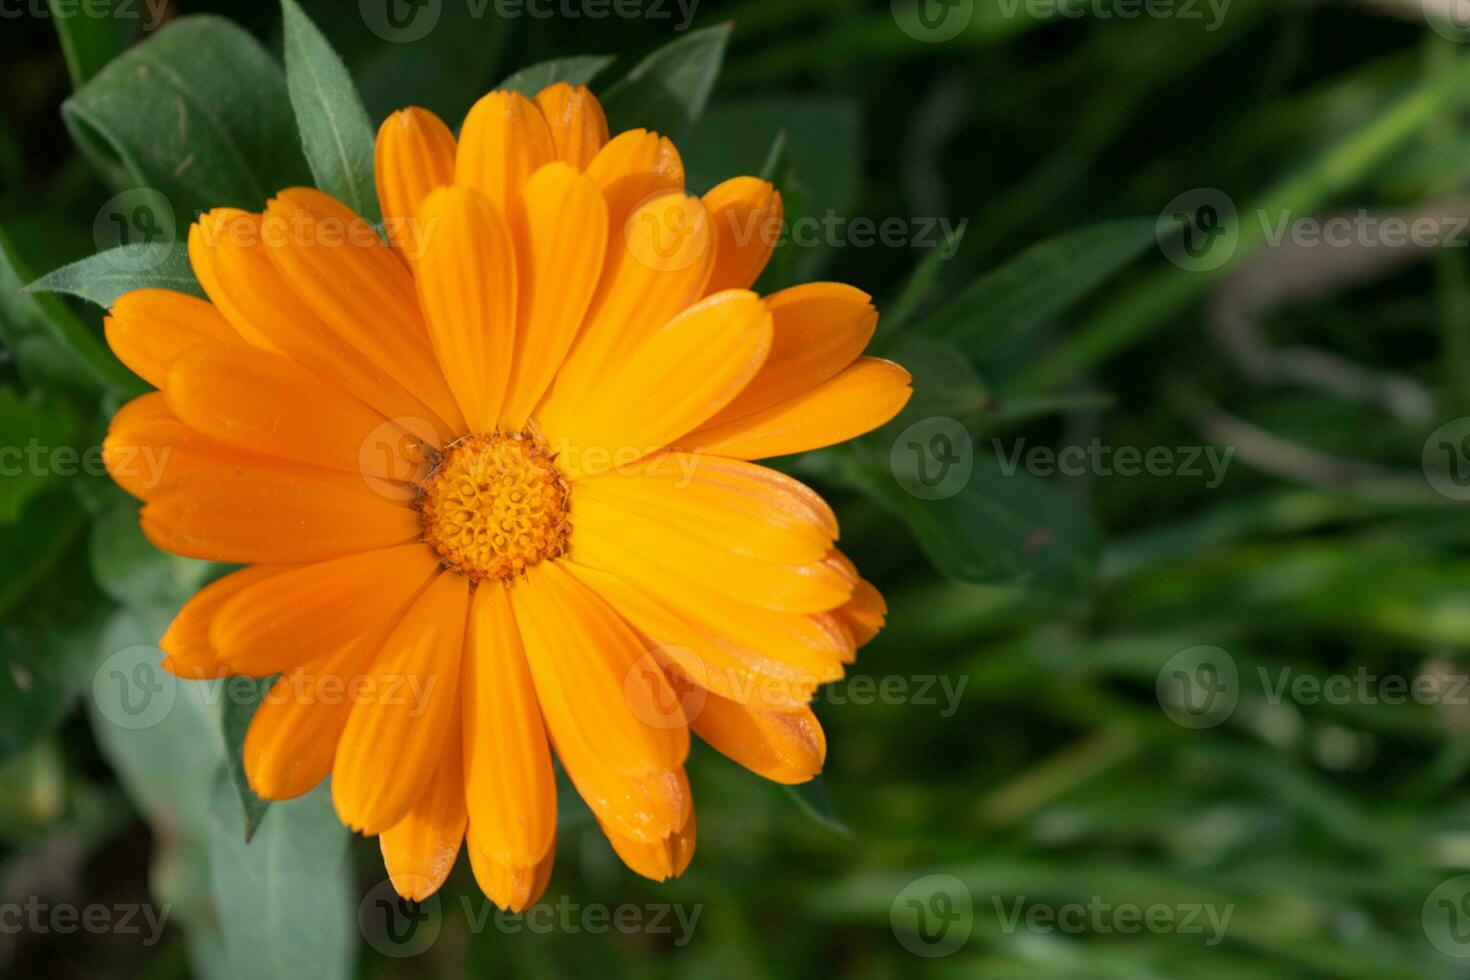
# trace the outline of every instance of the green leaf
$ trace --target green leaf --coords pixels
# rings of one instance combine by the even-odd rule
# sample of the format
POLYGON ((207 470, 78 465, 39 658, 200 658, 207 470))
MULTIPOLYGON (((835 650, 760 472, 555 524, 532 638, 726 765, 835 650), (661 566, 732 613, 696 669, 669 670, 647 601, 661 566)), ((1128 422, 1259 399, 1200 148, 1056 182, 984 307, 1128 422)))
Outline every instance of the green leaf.
POLYGON ((915 269, 900 294, 882 311, 878 331, 881 337, 891 336, 904 326, 930 295, 933 289, 943 262, 954 255, 964 234, 962 229, 955 240, 947 247, 936 246, 932 248, 915 269))
POLYGON ((257 679, 237 676, 225 680, 226 695, 222 700, 221 730, 223 736, 228 770, 243 813, 244 836, 247 842, 253 837, 270 804, 256 795, 249 784, 243 759, 243 745, 251 722, 265 693, 274 679, 257 679))
POLYGON ((296 976, 338 980, 352 975, 359 935, 346 829, 339 823, 326 784, 304 797, 272 806, 253 839, 246 842, 242 813, 228 775, 221 770, 213 785, 213 815, 217 825, 209 847, 214 896, 230 975, 238 980, 271 980, 296 976))
POLYGON ((533 97, 543 89, 557 82, 565 82, 574 86, 587 85, 615 59, 611 55, 587 55, 552 59, 534 64, 520 70, 501 81, 495 88, 519 92, 528 97, 533 97))
POLYGON ((341 201, 371 224, 382 219, 373 176, 375 133, 349 72, 331 45, 294 0, 281 0, 284 19, 286 80, 304 152, 319 189, 341 201))
POLYGON ((76 143, 107 173, 120 167, 131 180, 162 195, 179 221, 220 205, 259 210, 271 194, 283 187, 307 183, 310 176, 295 135, 291 105, 282 72, 267 52, 246 30, 215 16, 189 16, 174 21, 115 60, 62 105, 64 119, 76 143))
MULTIPOLYGON (((107 595, 121 604, 138 608, 178 607, 206 582, 212 567, 211 563, 181 557, 161 551, 146 539, 139 524, 139 502, 118 490, 109 493, 113 500, 99 512, 94 520, 89 540, 89 560, 94 579, 107 595)), ((137 463, 146 473, 161 472, 162 461, 140 453, 137 463)))
POLYGON ((828 829, 844 837, 854 836, 852 830, 837 815, 828 795, 822 776, 818 775, 805 783, 783 787, 790 797, 805 814, 828 829))
MULTIPOLYGON (((140 17, 146 16, 150 6, 143 2, 126 8, 122 0, 93 0, 85 5, 58 0, 48 0, 50 18, 55 26, 73 88, 79 88, 125 49, 132 39, 140 17), (129 9, 139 17, 121 16, 129 9)), ((147 29, 158 26, 152 22, 147 29)))
POLYGON ((930 418, 904 429, 890 444, 865 440, 852 444, 848 479, 891 513, 903 520, 935 567, 948 578, 973 584, 1027 587, 1040 592, 1069 598, 1084 594, 1092 582, 1097 554, 1097 531, 1088 513, 1048 484, 984 452, 976 452, 965 429, 954 419, 930 418))
POLYGON ((1155 242, 1155 219, 1138 218, 1107 223, 1077 230, 1031 247, 1011 261, 974 281, 961 295, 923 323, 924 333, 953 340, 974 357, 992 352, 1059 315, 1124 268, 1155 242))
POLYGON ((26 293, 54 292, 74 295, 109 309, 121 295, 134 289, 153 288, 168 289, 204 298, 204 292, 193 273, 185 244, 171 242, 124 244, 66 265, 42 276, 25 288, 26 293))
POLYGON ((720 71, 731 26, 727 23, 690 33, 654 52, 633 68, 624 78, 607 90, 602 99, 612 133, 640 126, 656 131, 677 141, 699 120, 720 71))
POLYGON ((66 623, 32 624, 0 623, 0 765, 18 755, 59 724, 75 703, 88 678, 99 631, 97 623, 84 620, 66 623))
POLYGON ((9 622, 15 618, 12 607, 36 585, 80 538, 87 526, 87 515, 72 496, 59 489, 54 489, 38 496, 26 504, 19 520, 0 533, 0 618, 9 622))
POLYGON ((111 389, 123 392, 141 393, 147 386, 120 363, 94 332, 78 319, 57 296, 27 293, 24 289, 33 277, 5 235, 0 232, 0 340, 17 352, 24 374, 33 360, 50 369, 44 372, 60 380, 98 391, 111 389))
POLYGON ((75 476, 82 472, 84 462, 81 452, 72 444, 79 423, 69 405, 60 399, 45 398, 38 389, 24 397, 13 388, 3 387, 0 391, 0 525, 16 521, 27 503, 58 478, 75 476))

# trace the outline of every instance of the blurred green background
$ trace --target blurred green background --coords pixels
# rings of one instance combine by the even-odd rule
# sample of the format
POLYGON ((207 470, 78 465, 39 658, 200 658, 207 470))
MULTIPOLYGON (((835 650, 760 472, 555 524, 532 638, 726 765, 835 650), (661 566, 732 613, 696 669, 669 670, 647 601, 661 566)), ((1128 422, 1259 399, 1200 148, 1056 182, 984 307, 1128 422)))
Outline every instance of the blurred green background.
POLYGON ((1470 684, 1470 420, 1470 35, 1431 13, 1454 2, 1115 2, 762 0, 631 4, 601 18, 596 0, 510 6, 453 0, 395 6, 400 18, 437 17, 422 38, 382 37, 383 2, 302 4, 351 69, 372 123, 408 103, 457 119, 480 94, 521 67, 567 55, 617 55, 593 84, 605 94, 645 56, 672 43, 662 102, 626 88, 614 117, 676 128, 694 191, 741 172, 770 174, 809 233, 780 246, 763 287, 820 276, 854 283, 878 298, 881 351, 915 371, 917 396, 899 420, 853 445, 782 462, 835 502, 847 550, 890 599, 889 626, 817 705, 831 748, 821 784, 789 793, 698 747, 689 766, 699 813, 699 852, 685 877, 658 887, 625 870, 566 790, 557 864, 540 922, 489 918, 464 861, 406 939, 377 911, 384 875, 375 842, 346 838, 322 795, 270 809, 247 847, 226 760, 234 719, 196 685, 169 687, 142 721, 116 702, 119 677, 162 686, 152 646, 180 602, 218 569, 158 554, 136 532, 136 506, 96 472, 95 445, 134 382, 99 343, 101 310, 77 297, 17 290, 34 277, 117 244, 141 185, 166 189, 174 233, 239 187, 155 168, 147 152, 183 116, 249 131, 246 189, 305 179, 281 79, 282 15, 276 4, 94 0, 86 6, 0 0, 0 450, 0 542, 0 974, 19 976, 898 976, 1013 978, 1452 978, 1470 976, 1470 684), (271 52, 245 65, 226 24, 168 51, 169 21, 202 12, 227 15, 271 52), (54 914, 96 912, 97 929, 54 914))

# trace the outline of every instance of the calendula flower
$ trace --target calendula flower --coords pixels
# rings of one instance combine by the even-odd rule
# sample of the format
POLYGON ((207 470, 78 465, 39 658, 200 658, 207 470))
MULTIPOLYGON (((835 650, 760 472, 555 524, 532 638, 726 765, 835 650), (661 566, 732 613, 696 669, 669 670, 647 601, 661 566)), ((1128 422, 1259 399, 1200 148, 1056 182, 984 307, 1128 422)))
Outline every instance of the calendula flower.
POLYGON ((895 364, 862 356, 878 318, 865 293, 840 283, 809 283, 762 298, 749 290, 771 255, 782 199, 765 180, 736 177, 699 198, 685 194, 682 161, 670 140, 639 129, 609 139, 603 110, 588 90, 557 83, 535 97, 492 91, 471 109, 458 140, 432 113, 407 108, 383 123, 376 146, 376 179, 387 241, 339 201, 312 189, 285 189, 258 214, 224 207, 204 214, 189 231, 189 259, 208 299, 144 289, 119 297, 105 327, 114 352, 158 390, 130 402, 114 418, 104 451, 114 479, 143 501, 141 524, 152 543, 182 556, 243 564, 186 603, 162 641, 166 668, 183 677, 279 676, 251 723, 243 751, 250 785, 268 800, 299 796, 329 776, 340 819, 379 842, 399 893, 420 900, 440 886, 465 842, 478 883, 498 905, 519 911, 541 895, 553 860, 557 804, 552 752, 625 863, 658 881, 683 871, 694 849, 695 817, 684 768, 690 729, 746 768, 781 783, 807 780, 822 767, 826 741, 808 702, 882 625, 884 601, 837 549, 834 515, 812 489, 752 461, 832 445, 886 423, 909 398, 909 375, 895 364), (160 479, 132 463, 143 453, 166 462, 160 479))

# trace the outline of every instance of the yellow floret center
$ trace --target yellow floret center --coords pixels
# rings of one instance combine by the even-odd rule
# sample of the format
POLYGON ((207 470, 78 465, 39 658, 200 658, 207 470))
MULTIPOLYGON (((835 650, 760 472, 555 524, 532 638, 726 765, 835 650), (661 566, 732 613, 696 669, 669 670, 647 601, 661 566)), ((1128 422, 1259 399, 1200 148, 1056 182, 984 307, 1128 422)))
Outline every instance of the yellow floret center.
POLYGON ((425 540, 448 566, 475 580, 510 578, 542 560, 557 558, 565 550, 569 521, 567 485, 542 442, 529 433, 470 435, 452 444, 422 486, 420 501, 425 540))

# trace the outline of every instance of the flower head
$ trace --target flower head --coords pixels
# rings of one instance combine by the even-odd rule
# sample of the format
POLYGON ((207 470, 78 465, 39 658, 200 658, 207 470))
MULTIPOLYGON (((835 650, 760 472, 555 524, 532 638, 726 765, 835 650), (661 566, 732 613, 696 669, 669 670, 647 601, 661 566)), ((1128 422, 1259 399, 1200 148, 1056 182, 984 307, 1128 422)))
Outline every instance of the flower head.
POLYGON ((588 90, 557 83, 535 97, 494 91, 474 105, 457 140, 440 120, 419 108, 394 113, 377 136, 376 174, 386 239, 332 197, 304 188, 285 189, 258 214, 223 207, 204 214, 189 232, 189 256, 209 301, 152 288, 122 295, 107 318, 107 339, 124 362, 159 390, 130 402, 114 418, 104 451, 114 479, 143 501, 141 525, 155 545, 184 556, 243 564, 187 602, 163 640, 167 668, 183 677, 280 675, 252 721, 243 752, 251 786, 269 800, 301 795, 327 777, 342 821, 380 839, 387 868, 401 894, 421 899, 439 887, 465 842, 478 883, 501 906, 519 910, 538 898, 550 873, 556 825, 555 756, 627 865, 656 880, 681 873, 694 851, 694 811, 683 767, 691 730, 752 771, 784 783, 807 780, 821 768, 826 743, 808 701, 882 624, 884 602, 835 547, 836 519, 812 489, 752 461, 835 444, 887 422, 909 397, 906 371, 862 354, 877 321, 867 295, 843 284, 813 283, 761 297, 752 292, 781 222, 781 196, 764 180, 736 177, 699 198, 685 194, 681 158, 670 140, 638 129, 609 138, 603 110, 588 90), (143 449, 167 460, 161 479, 146 479, 132 462, 143 449))

